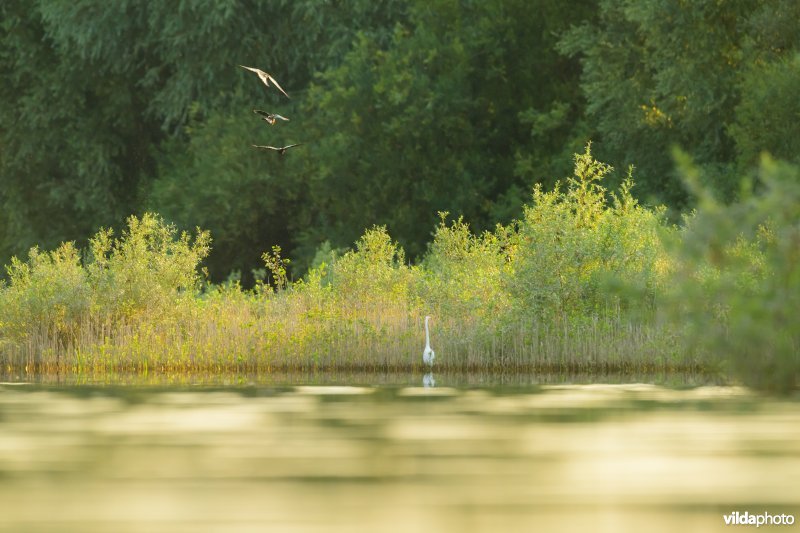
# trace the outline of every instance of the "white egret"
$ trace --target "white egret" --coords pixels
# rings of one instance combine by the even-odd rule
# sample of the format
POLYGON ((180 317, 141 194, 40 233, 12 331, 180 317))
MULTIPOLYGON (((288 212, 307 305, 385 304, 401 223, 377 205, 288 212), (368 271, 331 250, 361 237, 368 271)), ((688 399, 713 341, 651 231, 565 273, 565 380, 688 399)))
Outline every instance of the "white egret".
POLYGON ((425 316, 425 322, 426 344, 425 348, 423 352, 423 362, 431 367, 433 365, 435 354, 430 345, 429 322, 430 316, 425 316))

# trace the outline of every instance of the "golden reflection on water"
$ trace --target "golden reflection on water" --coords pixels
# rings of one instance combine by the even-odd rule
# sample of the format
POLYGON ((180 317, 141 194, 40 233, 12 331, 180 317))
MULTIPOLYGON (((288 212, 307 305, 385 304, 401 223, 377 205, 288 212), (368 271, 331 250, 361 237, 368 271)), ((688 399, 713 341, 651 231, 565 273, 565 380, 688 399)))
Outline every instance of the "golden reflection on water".
POLYGON ((2 384, 0 388, 0 529, 11 531, 285 531, 289 532, 512 531, 723 531, 723 515, 735 511, 791 513, 800 520, 800 402, 761 398, 739 387, 706 387, 678 390, 650 385, 552 385, 531 389, 311 386, 214 390, 202 389, 66 388, 2 384))

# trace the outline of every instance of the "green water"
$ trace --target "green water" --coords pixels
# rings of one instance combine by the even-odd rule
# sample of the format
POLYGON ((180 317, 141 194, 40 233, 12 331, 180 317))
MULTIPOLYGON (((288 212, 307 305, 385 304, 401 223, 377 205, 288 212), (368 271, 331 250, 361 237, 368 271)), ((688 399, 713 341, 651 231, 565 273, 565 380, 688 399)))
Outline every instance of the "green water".
MULTIPOLYGON (((436 388, 422 388, 422 376, 350 376, 359 386, 346 385, 347 376, 328 380, 306 375, 292 383, 291 375, 268 383, 250 379, 194 379, 180 385, 121 377, 112 385, 60 385, 51 377, 38 384, 0 384, 0 529, 4 531, 221 531, 344 532, 717 531, 728 530, 722 516, 734 512, 792 514, 800 521, 800 400, 769 399, 735 387, 707 385, 676 388, 646 384, 549 384, 540 381, 436 376, 436 388)), ((795 530, 799 524, 765 529, 795 530)))

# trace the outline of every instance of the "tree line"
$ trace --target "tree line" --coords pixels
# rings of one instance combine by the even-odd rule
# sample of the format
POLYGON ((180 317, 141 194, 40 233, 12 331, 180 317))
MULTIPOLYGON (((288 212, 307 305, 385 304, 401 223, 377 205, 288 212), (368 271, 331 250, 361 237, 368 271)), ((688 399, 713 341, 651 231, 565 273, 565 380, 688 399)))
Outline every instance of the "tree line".
POLYGON ((279 245, 302 271, 323 251, 350 246, 368 226, 383 224, 413 259, 424 253, 440 211, 463 217, 478 231, 520 217, 535 184, 548 188, 571 172, 572 157, 591 139, 597 157, 614 165, 609 184, 622 183, 630 165, 636 166, 637 186, 633 194, 646 204, 666 204, 675 214, 692 207, 670 155, 676 145, 694 159, 709 187, 731 200, 763 150, 788 161, 800 162, 800 4, 792 0, 581 0, 567 3, 556 0, 281 0, 267 3, 251 0, 115 1, 7 0, 0 5, 0 259, 5 264, 35 244, 48 249, 70 239, 82 244, 101 227, 120 227, 128 216, 154 210, 180 227, 209 229, 214 242, 207 263, 212 279, 221 281, 237 270, 247 279, 265 249, 279 245), (239 64, 265 68, 279 80, 292 99, 265 90, 239 64), (251 144, 304 143, 284 157, 252 149, 251 144), (291 121, 271 127, 252 114, 253 107, 282 114, 291 121))

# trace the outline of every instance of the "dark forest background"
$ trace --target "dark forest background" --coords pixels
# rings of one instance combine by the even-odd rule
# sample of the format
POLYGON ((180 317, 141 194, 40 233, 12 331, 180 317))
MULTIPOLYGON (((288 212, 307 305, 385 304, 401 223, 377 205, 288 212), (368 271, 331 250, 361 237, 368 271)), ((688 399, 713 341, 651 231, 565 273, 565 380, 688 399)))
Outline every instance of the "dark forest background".
POLYGON ((665 204, 674 215, 692 208, 670 155, 676 145, 695 159, 709 188, 730 201, 762 151, 800 163, 800 3, 795 0, 385 0, 381 1, 129 0, 3 0, 0 13, 0 263, 36 245, 49 249, 68 239, 82 244, 101 227, 120 228, 128 215, 154 211, 181 228, 211 230, 213 250, 206 264, 214 281, 240 271, 246 283, 264 251, 277 244, 291 257, 298 276, 321 251, 350 246, 370 225, 385 225, 413 259, 424 252, 441 210, 464 217, 476 231, 519 217, 535 183, 550 187, 570 173, 573 157, 591 139, 595 156, 614 165, 611 187, 635 165, 636 195, 645 204, 665 204), (263 68, 277 79, 292 99, 265 87, 239 64, 263 68), (270 127, 251 112, 254 107, 280 113, 292 120, 270 127), (282 156, 252 149, 251 144, 280 144, 305 143, 282 156))

